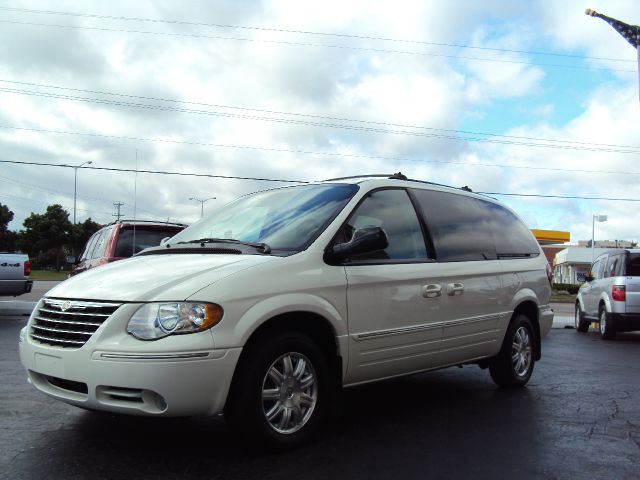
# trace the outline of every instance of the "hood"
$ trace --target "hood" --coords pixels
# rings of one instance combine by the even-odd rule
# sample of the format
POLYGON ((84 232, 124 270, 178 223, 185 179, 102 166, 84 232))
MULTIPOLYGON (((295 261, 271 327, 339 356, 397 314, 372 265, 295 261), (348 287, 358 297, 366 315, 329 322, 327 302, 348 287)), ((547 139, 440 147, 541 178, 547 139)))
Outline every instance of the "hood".
POLYGON ((283 260, 281 257, 257 255, 184 254, 164 254, 135 257, 115 262, 83 272, 61 283, 48 292, 45 296, 72 299, 136 302, 141 301, 174 301, 185 300, 200 290, 234 273, 271 261, 283 260))

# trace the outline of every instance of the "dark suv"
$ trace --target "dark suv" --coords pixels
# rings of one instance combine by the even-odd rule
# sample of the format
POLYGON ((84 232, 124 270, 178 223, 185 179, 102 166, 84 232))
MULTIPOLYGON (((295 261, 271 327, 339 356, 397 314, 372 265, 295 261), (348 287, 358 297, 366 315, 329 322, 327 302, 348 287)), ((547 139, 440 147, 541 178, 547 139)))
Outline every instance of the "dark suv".
POLYGON ((158 222, 120 220, 97 231, 89 240, 78 262, 71 271, 70 277, 89 269, 114 261, 130 257, 146 248, 159 245, 162 239, 171 237, 186 228, 185 224, 158 222))

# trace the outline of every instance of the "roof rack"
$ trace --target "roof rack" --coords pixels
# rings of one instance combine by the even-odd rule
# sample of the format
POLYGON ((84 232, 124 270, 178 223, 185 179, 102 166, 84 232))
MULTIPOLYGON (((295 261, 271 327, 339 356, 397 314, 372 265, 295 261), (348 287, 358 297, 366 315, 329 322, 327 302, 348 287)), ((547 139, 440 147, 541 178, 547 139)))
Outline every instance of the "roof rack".
POLYGON ((466 185, 462 187, 454 187, 449 185, 432 182, 421 180, 414 179, 410 179, 400 172, 392 174, 370 174, 341 177, 324 180, 322 180, 327 182, 331 181, 348 180, 362 178, 383 178, 399 180, 408 181, 432 185, 443 187, 452 188, 456 188, 465 191, 473 193, 472 189, 466 185))
POLYGON ((139 223, 143 224, 146 223, 150 223, 168 225, 185 226, 183 227, 189 226, 182 223, 174 222, 170 222, 154 220, 145 220, 135 219, 136 220, 129 219, 120 219, 115 221, 108 224, 108 225, 112 225, 124 223, 139 223))
POLYGON ((364 175, 347 176, 334 178, 323 180, 321 181, 329 181, 348 180, 362 178, 391 178, 395 175, 398 175, 396 174, 362 174, 364 175))

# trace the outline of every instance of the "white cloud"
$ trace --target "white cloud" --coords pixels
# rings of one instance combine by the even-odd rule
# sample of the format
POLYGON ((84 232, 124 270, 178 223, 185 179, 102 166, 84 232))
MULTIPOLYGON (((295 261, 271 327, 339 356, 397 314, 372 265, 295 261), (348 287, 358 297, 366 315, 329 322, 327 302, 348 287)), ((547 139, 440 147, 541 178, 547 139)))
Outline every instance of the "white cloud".
MULTIPOLYGON (((213 175, 308 180, 355 174, 401 171, 415 177, 481 191, 578 195, 598 191, 604 196, 640 197, 636 176, 558 172, 552 168, 630 170, 637 156, 616 153, 534 148, 528 146, 452 140, 470 118, 491 124, 497 114, 491 107, 504 101, 523 106, 505 129, 493 133, 618 145, 637 145, 639 129, 636 76, 623 75, 592 91, 582 93, 585 100, 571 119, 558 121, 560 99, 546 97, 548 72, 536 57, 522 53, 466 49, 452 46, 461 44, 511 50, 543 50, 549 40, 561 51, 617 56, 623 41, 606 23, 583 16, 581 2, 575 2, 575 15, 563 3, 547 0, 520 2, 413 1, 394 4, 384 1, 314 2, 266 1, 236 3, 114 2, 92 5, 98 14, 348 34, 359 38, 173 24, 132 22, 68 17, 70 25, 241 38, 251 41, 115 32, 11 26, 0 30, 0 79, 21 81, 200 103, 208 106, 35 87, 28 90, 208 111, 203 114, 82 102, 0 92, 0 123, 7 126, 49 129, 98 135, 64 135, 0 129, 1 159, 72 164, 93 160, 93 167, 134 168, 137 149, 139 169, 205 173, 213 175), (488 163, 543 168, 535 170, 477 166, 488 163), (452 58, 457 56, 506 60, 491 62, 452 58), (345 48, 294 45, 290 43, 327 44, 345 48), (409 41, 386 42, 363 37, 383 37, 409 41), (249 109, 289 112, 295 115, 261 112, 249 109), (166 142, 148 142, 134 138, 158 139, 166 142), (410 40, 446 44, 439 46, 410 40)), ((249 191, 274 185, 269 182, 140 174, 84 169, 78 172, 78 219, 112 220, 113 201, 125 201, 124 212, 131 217, 136 202, 138 216, 191 222, 199 218, 199 204, 187 198, 217 196, 205 206, 209 210, 249 191)), ((71 211, 73 200, 73 170, 2 163, 0 200, 17 214, 11 227, 17 230, 30 211, 42 212, 48 203, 60 202, 71 211)), ((584 238, 592 211, 609 212, 611 221, 601 225, 603 235, 611 237, 637 236, 632 226, 614 220, 621 217, 639 222, 629 204, 505 197, 534 227, 572 230, 573 237, 584 238)), ((46 10, 81 11, 75 2, 18 2, 13 6, 46 10)), ((627 1, 592 3, 610 15, 631 18, 635 14, 627 1)), ((8 18, 61 24, 57 16, 2 13, 8 18)))

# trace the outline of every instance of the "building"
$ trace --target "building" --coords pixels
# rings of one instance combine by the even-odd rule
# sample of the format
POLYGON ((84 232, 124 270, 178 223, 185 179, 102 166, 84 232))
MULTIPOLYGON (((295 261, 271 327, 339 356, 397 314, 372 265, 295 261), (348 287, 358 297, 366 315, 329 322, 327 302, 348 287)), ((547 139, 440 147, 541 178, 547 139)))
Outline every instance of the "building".
MULTIPOLYGON (((636 244, 635 242, 620 240, 597 240, 594 242, 596 248, 605 248, 609 249, 622 248, 635 248, 636 244)), ((578 241, 578 246, 590 248, 591 246, 591 241, 589 240, 578 241)))
POLYGON ((570 246, 562 250, 555 255, 555 261, 553 265, 554 271, 554 283, 576 284, 585 282, 585 276, 590 270, 592 262, 592 256, 595 258, 602 253, 610 249, 608 248, 595 248, 592 254, 592 249, 578 246, 570 246))

